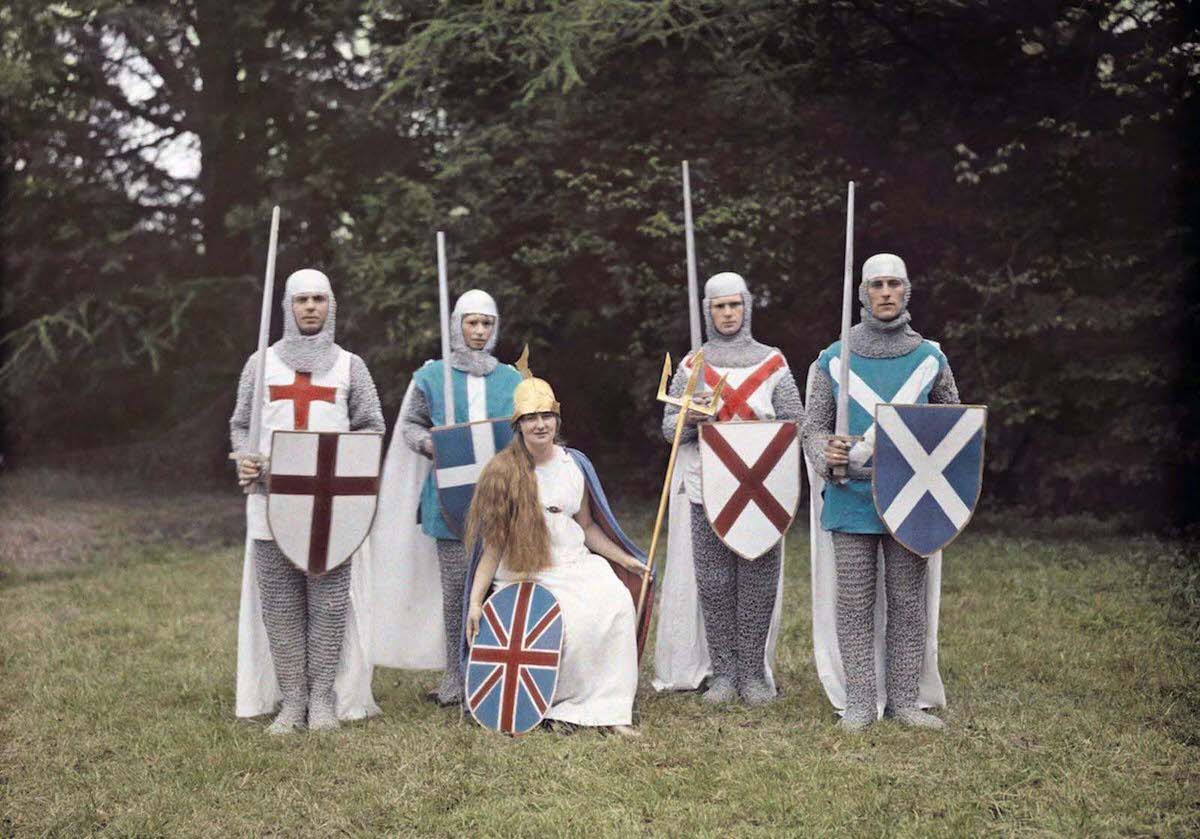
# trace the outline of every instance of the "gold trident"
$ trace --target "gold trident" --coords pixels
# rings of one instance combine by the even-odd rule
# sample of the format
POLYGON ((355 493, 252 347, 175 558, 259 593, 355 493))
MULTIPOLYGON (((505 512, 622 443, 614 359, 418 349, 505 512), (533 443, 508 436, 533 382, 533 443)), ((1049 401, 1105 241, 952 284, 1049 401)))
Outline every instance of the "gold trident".
POLYGON ((721 397, 726 385, 726 376, 722 377, 713 391, 708 405, 697 405, 693 403, 696 387, 702 376, 704 363, 703 354, 702 350, 696 352, 692 360, 692 370, 683 394, 679 398, 668 396, 667 389, 672 370, 670 354, 666 355, 657 396, 657 400, 679 407, 670 455, 642 583, 636 614, 635 626, 640 626, 647 592, 662 524, 669 498, 671 484, 682 432, 689 411, 711 417, 717 413, 721 397))

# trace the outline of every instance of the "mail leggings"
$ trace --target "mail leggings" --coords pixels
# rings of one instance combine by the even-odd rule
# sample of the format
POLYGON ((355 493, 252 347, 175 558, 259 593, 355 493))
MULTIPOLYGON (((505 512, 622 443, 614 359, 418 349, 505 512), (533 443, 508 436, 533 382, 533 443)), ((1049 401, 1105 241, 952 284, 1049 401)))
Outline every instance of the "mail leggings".
POLYGON ((446 640, 446 666, 438 692, 438 700, 443 703, 460 702, 463 695, 463 679, 462 662, 460 653, 464 635, 463 622, 464 594, 466 585, 467 559, 464 544, 458 540, 438 539, 436 543, 443 599, 443 618, 446 640))
POLYGON ((832 532, 837 572, 836 629, 841 658, 847 681, 847 719, 867 722, 876 718, 877 689, 874 644, 878 553, 881 543, 883 548, 887 610, 885 683, 888 707, 892 710, 916 708, 919 676, 923 660, 926 623, 926 560, 910 551, 888 535, 832 532))
POLYGON ((262 614, 276 676, 286 707, 303 708, 311 704, 331 708, 335 706, 334 683, 340 659, 348 612, 351 562, 347 561, 322 576, 309 576, 294 566, 272 540, 254 540, 254 560, 259 588, 262 614))
POLYGON ((766 685, 765 649, 776 598, 780 569, 780 550, 779 545, 755 560, 746 560, 733 552, 715 535, 701 504, 691 506, 692 542, 696 579, 708 648, 715 678, 724 677, 735 683, 740 691, 766 685))

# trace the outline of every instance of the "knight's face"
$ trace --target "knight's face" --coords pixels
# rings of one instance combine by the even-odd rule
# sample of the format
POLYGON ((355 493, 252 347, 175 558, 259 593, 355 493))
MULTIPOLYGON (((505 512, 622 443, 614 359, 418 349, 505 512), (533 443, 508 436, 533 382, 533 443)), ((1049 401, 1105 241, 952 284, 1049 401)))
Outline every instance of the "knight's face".
POLYGON ((710 308, 713 322, 718 332, 722 335, 728 336, 736 334, 741 328, 744 317, 744 303, 741 294, 734 294, 711 299, 710 308))
POLYGON ((875 277, 868 282, 867 289, 868 298, 872 315, 880 321, 889 321, 895 318, 900 314, 904 296, 904 284, 902 279, 895 277, 875 277))
POLYGON ((527 444, 537 448, 553 442, 558 431, 559 417, 553 412, 541 412, 522 415, 519 419, 519 425, 520 431, 527 444))
POLYGON ((330 303, 328 295, 320 293, 301 293, 292 297, 292 312, 301 335, 316 335, 322 330, 328 316, 330 303))
POLYGON ((495 318, 485 314, 466 314, 462 320, 462 328, 463 338, 467 346, 473 350, 482 350, 490 339, 495 327, 495 318))

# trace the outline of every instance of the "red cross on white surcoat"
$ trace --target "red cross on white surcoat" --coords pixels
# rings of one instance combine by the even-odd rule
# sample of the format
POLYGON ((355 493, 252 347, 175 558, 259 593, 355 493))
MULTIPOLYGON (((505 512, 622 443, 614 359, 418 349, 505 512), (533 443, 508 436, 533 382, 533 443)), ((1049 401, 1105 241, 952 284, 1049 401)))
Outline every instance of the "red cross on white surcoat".
POLYGON ((269 401, 289 400, 293 402, 294 420, 293 426, 295 430, 308 430, 310 404, 315 401, 335 403, 337 389, 333 387, 312 385, 310 372, 296 372, 294 382, 288 385, 269 385, 269 401))
MULTIPOLYGON (((786 366, 786 362, 782 355, 776 352, 769 355, 741 384, 734 387, 727 383, 721 397, 721 404, 717 414, 718 421, 729 421, 735 419, 750 420, 761 419, 749 405, 749 401, 761 386, 775 373, 786 366)), ((703 372, 705 383, 711 391, 716 389, 721 377, 710 364, 705 364, 703 372)))

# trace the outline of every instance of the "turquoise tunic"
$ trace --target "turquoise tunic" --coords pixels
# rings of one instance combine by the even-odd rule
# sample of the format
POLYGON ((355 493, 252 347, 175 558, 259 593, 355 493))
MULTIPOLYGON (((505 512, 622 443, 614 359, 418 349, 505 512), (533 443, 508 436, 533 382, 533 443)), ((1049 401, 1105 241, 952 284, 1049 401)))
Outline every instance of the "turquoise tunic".
MULTIPOLYGON (((452 423, 446 421, 443 379, 443 361, 430 359, 413 375, 414 385, 422 390, 430 409, 432 423, 436 426, 512 416, 513 410, 513 392, 522 379, 521 375, 512 365, 498 364, 492 372, 482 378, 485 389, 486 416, 470 416, 469 411, 469 378, 478 378, 456 369, 452 369, 452 382, 454 394, 455 416, 452 423)), ((420 512, 422 529, 429 536, 440 539, 458 540, 459 538, 445 522, 438 504, 435 478, 432 469, 422 489, 420 512)))
MULTIPOLYGON (((949 362, 935 342, 925 340, 908 354, 891 358, 870 358, 851 353, 851 373, 849 431, 851 435, 862 436, 873 430, 875 404, 880 403, 927 404, 933 384, 949 362), (856 384, 854 377, 862 381, 856 384)), ((872 491, 872 482, 868 479, 851 479, 842 484, 827 481, 823 493, 824 504, 821 517, 821 525, 824 530, 850 533, 881 534, 888 532, 876 511, 872 491)), ((832 381, 835 399, 839 393, 838 369, 841 344, 838 340, 819 355, 817 362, 821 369, 832 381)))

